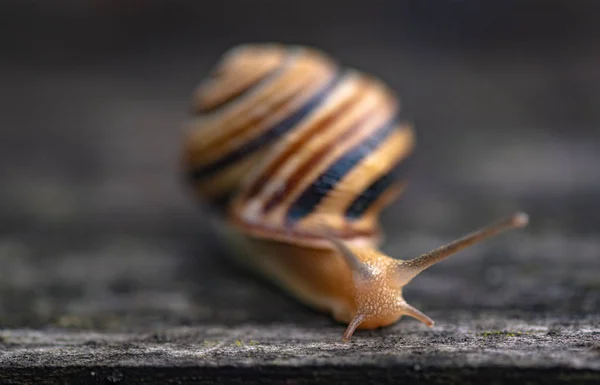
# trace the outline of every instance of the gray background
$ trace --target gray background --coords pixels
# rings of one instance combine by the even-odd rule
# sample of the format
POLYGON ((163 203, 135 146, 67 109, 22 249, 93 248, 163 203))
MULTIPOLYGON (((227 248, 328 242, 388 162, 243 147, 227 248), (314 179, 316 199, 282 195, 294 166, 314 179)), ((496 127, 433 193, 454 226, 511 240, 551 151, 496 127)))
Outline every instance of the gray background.
POLYGON ((600 191, 600 52, 599 3, 592 1, 442 1, 304 2, 248 1, 199 2, 175 1, 29 1, 3 1, 0 15, 0 365, 13 368, 5 373, 5 382, 30 372, 51 380, 43 365, 88 365, 96 371, 74 368, 58 375, 101 382, 133 377, 154 380, 168 372, 172 376, 206 376, 206 381, 223 381, 224 367, 234 380, 257 378, 259 372, 274 380, 292 374, 307 382, 336 378, 423 379, 426 374, 464 380, 479 376, 528 380, 598 379, 600 343, 600 251, 598 198, 600 191), (419 254, 518 209, 532 215, 529 228, 511 232, 453 257, 414 280, 405 291, 406 299, 438 322, 431 331, 408 318, 384 330, 357 333, 352 346, 339 343, 344 326, 301 305, 264 282, 226 263, 212 238, 206 220, 207 209, 197 204, 183 182, 179 162, 182 123, 187 117, 191 90, 229 46, 254 40, 316 45, 347 65, 373 73, 389 83, 401 95, 404 113, 416 123, 418 145, 409 190, 381 217, 388 237, 383 250, 402 259, 419 254), (493 371, 506 366, 522 368, 522 372, 493 371), (135 365, 144 365, 148 371, 134 372, 135 365))

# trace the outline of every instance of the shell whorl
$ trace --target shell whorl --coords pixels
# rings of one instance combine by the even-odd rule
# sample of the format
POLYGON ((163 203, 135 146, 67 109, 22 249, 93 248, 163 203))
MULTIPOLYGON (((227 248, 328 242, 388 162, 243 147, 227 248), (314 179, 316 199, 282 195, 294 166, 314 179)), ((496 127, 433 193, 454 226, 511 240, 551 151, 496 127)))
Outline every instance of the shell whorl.
POLYGON ((254 44, 235 47, 226 53, 207 79, 195 90, 192 108, 194 115, 187 125, 184 155, 184 163, 189 180, 199 197, 217 207, 234 224, 254 236, 311 243, 316 225, 326 224, 343 238, 375 238, 378 234, 378 217, 381 209, 397 196, 406 180, 393 172, 411 154, 414 144, 414 134, 411 126, 399 119, 399 103, 397 98, 380 80, 355 70, 342 68, 328 56, 313 48, 270 44, 254 44))

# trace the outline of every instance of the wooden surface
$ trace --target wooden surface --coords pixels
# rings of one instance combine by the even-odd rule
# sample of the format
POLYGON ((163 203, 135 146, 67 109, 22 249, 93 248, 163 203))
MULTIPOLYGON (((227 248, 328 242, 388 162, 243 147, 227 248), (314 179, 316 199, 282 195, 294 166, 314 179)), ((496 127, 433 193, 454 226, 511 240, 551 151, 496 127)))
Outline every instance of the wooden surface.
MULTIPOLYGON (((442 43, 444 32, 457 29, 423 17, 427 12, 417 9, 423 29, 427 20, 439 30, 437 43, 415 32, 415 24, 405 27, 420 39, 382 37, 361 22, 349 45, 346 33, 353 28, 340 21, 339 28, 327 29, 317 22, 314 32, 303 34, 300 23, 276 27, 284 31, 282 39, 319 44, 347 63, 378 74, 399 92, 408 115, 415 121, 419 144, 407 194, 382 215, 387 237, 383 250, 402 259, 417 255, 518 209, 531 215, 530 227, 508 233, 449 259, 416 278, 405 291, 405 298, 437 322, 432 330, 408 318, 389 328, 357 333, 350 344, 340 343, 344 326, 295 302, 275 288, 227 263, 206 222, 207 209, 196 204, 182 182, 179 166, 180 124, 186 115, 191 90, 225 49, 241 40, 270 40, 272 30, 247 25, 235 35, 227 24, 209 34, 183 16, 171 16, 180 30, 140 25, 137 33, 121 31, 127 20, 160 20, 159 14, 113 19, 56 17, 68 26, 79 26, 82 37, 48 33, 47 44, 29 35, 0 62, 0 133, 0 383, 129 382, 278 383, 294 377, 293 383, 358 383, 438 381, 468 383, 487 378, 489 383, 597 383, 600 379, 600 226, 599 193, 600 56, 593 42, 565 33, 567 41, 523 39, 529 44, 496 42, 495 48, 476 41, 442 43), (113 35, 91 34, 103 20, 113 20, 113 35)), ((346 15, 349 23, 361 14, 360 6, 346 15)), ((35 15, 30 19, 44 26, 49 16, 35 15)))

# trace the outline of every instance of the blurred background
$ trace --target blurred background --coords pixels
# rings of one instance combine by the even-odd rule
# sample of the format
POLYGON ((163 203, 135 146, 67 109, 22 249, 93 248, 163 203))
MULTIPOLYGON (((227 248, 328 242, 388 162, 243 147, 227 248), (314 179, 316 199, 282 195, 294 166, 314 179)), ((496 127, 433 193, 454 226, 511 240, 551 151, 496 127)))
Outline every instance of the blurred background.
POLYGON ((211 250, 205 214, 182 184, 179 165, 182 122, 187 118, 191 92, 225 50, 240 43, 270 41, 317 46, 344 64, 378 75, 400 95, 404 112, 416 125, 418 143, 411 184, 404 196, 382 215, 388 239, 383 249, 401 258, 420 253, 517 209, 531 214, 531 226, 449 260, 415 282, 406 294, 428 314, 447 307, 492 308, 597 314, 600 303, 600 212, 599 203, 600 185, 600 2, 588 1, 322 1, 228 0, 224 1, 142 0, 3 0, 0 11, 0 326, 60 324, 95 325, 154 322, 270 321, 273 312, 242 309, 251 305, 264 310, 255 298, 257 292, 275 308, 286 308, 284 319, 297 320, 305 309, 214 261, 221 257, 211 250))

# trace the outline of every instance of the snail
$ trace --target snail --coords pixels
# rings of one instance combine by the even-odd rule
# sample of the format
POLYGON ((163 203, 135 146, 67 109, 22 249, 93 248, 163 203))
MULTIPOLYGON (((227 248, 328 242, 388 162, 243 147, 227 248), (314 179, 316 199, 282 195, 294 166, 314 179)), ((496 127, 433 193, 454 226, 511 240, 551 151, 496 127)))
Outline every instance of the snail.
POLYGON ((343 67, 318 48, 271 43, 249 43, 230 48, 193 92, 190 118, 185 122, 182 160, 186 181, 197 198, 211 207, 211 216, 238 262, 269 279, 303 303, 331 315, 337 321, 347 325, 342 340, 349 341, 356 329, 374 329, 394 324, 403 316, 412 317, 431 327, 434 323, 429 317, 407 303, 402 296, 402 288, 422 271, 462 249, 507 230, 526 226, 528 215, 520 212, 430 252, 406 261, 390 257, 379 250, 384 235, 378 220, 381 210, 397 199, 407 185, 407 178, 401 173, 415 146, 415 131, 412 125, 399 117, 399 99, 380 79, 357 70, 343 67))

